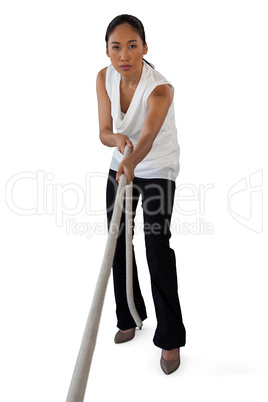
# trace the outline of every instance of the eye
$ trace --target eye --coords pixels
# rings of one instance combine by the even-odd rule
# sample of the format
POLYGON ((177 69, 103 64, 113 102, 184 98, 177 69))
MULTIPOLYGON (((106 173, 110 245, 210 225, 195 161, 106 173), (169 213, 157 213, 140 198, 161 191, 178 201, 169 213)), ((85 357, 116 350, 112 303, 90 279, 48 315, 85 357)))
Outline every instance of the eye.
POLYGON ((137 47, 137 46, 133 44, 129 46, 131 47, 129 48, 133 49, 137 47))
POLYGON ((119 46, 113 46, 114 51, 115 50, 118 50, 119 48, 119 46))

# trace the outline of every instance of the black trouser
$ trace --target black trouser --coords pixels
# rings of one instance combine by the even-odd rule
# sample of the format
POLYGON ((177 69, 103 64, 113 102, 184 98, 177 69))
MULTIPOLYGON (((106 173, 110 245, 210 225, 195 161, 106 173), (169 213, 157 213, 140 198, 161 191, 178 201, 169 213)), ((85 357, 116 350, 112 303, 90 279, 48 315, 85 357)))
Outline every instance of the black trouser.
MULTIPOLYGON (((163 349, 170 350, 185 345, 185 328, 183 324, 178 294, 175 254, 168 244, 171 236, 170 227, 171 216, 173 207, 175 188, 175 181, 163 179, 143 179, 135 177, 133 181, 133 222, 140 194, 142 199, 146 253, 151 279, 151 285, 157 321, 157 326, 153 341, 155 345, 163 349)), ((126 293, 126 262, 125 239, 125 211, 123 210, 113 265, 114 290, 116 303, 117 325, 119 329, 124 330, 136 327, 128 307, 126 293)), ((147 317, 146 310, 139 284, 135 256, 133 247, 133 285, 135 306, 143 322, 147 317)), ((108 226, 110 223, 117 189, 116 172, 110 169, 108 178, 106 195, 108 226)))

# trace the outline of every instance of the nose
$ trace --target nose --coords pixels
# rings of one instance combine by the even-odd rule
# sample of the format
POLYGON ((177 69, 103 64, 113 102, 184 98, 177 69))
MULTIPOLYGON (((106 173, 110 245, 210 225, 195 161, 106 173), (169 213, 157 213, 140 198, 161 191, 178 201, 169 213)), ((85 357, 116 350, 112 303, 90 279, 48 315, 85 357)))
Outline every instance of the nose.
POLYGON ((122 49, 121 52, 121 61, 125 61, 129 60, 129 54, 128 49, 122 49))

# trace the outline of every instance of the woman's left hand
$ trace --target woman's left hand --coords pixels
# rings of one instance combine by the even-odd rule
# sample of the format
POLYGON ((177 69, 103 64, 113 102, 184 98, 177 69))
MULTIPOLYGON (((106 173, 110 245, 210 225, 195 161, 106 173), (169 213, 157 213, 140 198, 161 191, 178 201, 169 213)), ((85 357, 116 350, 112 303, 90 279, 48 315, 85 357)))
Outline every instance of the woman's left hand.
POLYGON ((117 172, 116 179, 118 182, 122 173, 124 173, 127 179, 127 185, 131 183, 135 176, 134 173, 134 169, 135 167, 133 162, 130 154, 130 156, 126 157, 120 164, 117 172))

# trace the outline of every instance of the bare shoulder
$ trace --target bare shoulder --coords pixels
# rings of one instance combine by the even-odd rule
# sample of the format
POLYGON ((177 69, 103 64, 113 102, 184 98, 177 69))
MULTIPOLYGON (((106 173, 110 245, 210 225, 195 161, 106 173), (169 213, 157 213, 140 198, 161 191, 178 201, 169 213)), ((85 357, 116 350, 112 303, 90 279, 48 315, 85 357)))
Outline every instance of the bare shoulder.
POLYGON ((149 96, 147 102, 149 106, 150 101, 156 100, 156 99, 160 97, 164 99, 171 104, 173 99, 173 93, 171 88, 169 84, 162 84, 164 85, 159 85, 153 90, 149 96))
POLYGON ((106 72, 108 67, 106 67, 104 68, 98 72, 97 77, 97 83, 104 83, 106 78, 106 72))
POLYGON ((151 95, 154 96, 169 96, 171 91, 170 85, 166 84, 162 84, 164 85, 159 85, 152 91, 151 95))

